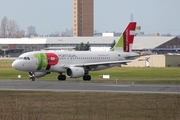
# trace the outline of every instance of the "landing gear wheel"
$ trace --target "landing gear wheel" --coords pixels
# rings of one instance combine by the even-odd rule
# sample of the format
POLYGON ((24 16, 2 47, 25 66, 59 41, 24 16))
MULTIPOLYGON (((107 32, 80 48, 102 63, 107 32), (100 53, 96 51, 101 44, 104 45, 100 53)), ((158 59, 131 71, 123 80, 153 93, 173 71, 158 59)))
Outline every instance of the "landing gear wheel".
POLYGON ((59 75, 58 78, 59 81, 65 81, 66 80, 66 76, 64 75, 59 75))
POLYGON ((35 81, 35 77, 30 77, 30 80, 35 81))
POLYGON ((66 80, 66 76, 64 75, 62 75, 63 80, 65 81, 66 80))
POLYGON ((91 76, 89 75, 84 75, 83 78, 84 81, 90 81, 91 80, 91 76))

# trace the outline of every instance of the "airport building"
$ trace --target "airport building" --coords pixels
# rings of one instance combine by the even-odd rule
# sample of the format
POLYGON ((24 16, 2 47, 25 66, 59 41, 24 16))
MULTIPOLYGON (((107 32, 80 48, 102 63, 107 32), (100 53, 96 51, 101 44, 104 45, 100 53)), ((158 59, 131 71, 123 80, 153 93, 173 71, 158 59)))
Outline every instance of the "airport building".
MULTIPOLYGON (((81 43, 85 43, 85 45, 88 41, 92 49, 93 48, 98 48, 97 51, 103 51, 105 47, 106 48, 110 48, 110 46, 113 42, 114 40, 116 41, 120 38, 118 37, 49 37, 45 38, 1 38, 0 41, 0 56, 3 56, 16 57, 25 52, 41 50, 74 50, 75 47, 81 43)), ((170 37, 150 36, 145 36, 138 37, 138 36, 134 38, 133 51, 142 52, 150 52, 158 54, 175 53, 179 53, 180 49, 180 38, 176 37, 170 37)))
POLYGON ((73 0, 73 36, 94 36, 94 12, 93 14, 94 10, 94 0, 73 0))
MULTIPOLYGON (((31 51, 46 50, 57 51, 55 50, 68 51, 74 50, 75 47, 81 43, 85 43, 89 42, 92 51, 106 51, 110 49, 110 45, 112 44, 114 40, 116 41, 120 38, 118 37, 49 37, 45 38, 1 38, 0 41, 0 57, 18 57, 20 54, 31 51)), ((169 36, 170 37, 154 36, 137 36, 134 38, 134 42, 132 50, 136 52, 143 53, 154 54, 156 55, 144 56, 142 57, 137 59, 136 61, 129 63, 126 67, 130 66, 131 67, 180 67, 180 39, 179 37, 175 37, 169 36)))
POLYGON ((156 55, 152 55, 142 56, 133 61, 134 62, 127 63, 127 65, 121 65, 124 67, 180 67, 180 54, 158 54, 156 55))

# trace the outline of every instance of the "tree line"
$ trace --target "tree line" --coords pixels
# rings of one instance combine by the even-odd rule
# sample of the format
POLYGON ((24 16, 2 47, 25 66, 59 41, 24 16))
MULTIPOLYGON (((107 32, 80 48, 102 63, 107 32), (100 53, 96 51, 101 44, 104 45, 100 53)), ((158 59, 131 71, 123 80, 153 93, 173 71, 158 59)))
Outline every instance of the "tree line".
MULTIPOLYGON (((74 48, 76 51, 90 51, 90 45, 88 41, 85 45, 82 41, 79 45, 75 45, 77 46, 74 48)), ((110 46, 111 48, 112 49, 116 43, 115 39, 111 44, 110 46)))
POLYGON ((22 37, 22 35, 20 31, 20 29, 16 21, 14 20, 12 20, 8 19, 5 15, 4 17, 1 21, 0 26, 0 37, 3 38, 18 38, 22 37))
POLYGON ((82 41, 79 46, 78 44, 75 48, 76 51, 90 51, 90 45, 88 41, 85 45, 82 41))

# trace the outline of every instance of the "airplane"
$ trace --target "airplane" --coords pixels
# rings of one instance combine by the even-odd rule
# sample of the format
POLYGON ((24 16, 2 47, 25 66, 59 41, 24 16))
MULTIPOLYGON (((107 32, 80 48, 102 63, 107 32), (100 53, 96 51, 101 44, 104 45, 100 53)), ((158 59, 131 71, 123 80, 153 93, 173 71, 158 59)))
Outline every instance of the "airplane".
POLYGON ((139 55, 139 54, 131 51, 133 43, 136 25, 136 22, 130 22, 126 28, 113 48, 109 51, 52 51, 36 51, 24 53, 19 56, 12 64, 12 67, 17 70, 22 71, 28 72, 29 77, 33 81, 35 81, 35 78, 43 77, 44 76, 51 73, 51 72, 55 72, 59 73, 58 78, 59 81, 63 81, 66 80, 66 76, 70 78, 77 78, 82 77, 84 81, 89 81, 91 80, 91 76, 89 75, 89 71, 94 71, 101 70, 113 67, 118 66, 121 64, 126 64, 131 61, 140 56, 139 55), (63 74, 65 73, 66 75, 63 74))

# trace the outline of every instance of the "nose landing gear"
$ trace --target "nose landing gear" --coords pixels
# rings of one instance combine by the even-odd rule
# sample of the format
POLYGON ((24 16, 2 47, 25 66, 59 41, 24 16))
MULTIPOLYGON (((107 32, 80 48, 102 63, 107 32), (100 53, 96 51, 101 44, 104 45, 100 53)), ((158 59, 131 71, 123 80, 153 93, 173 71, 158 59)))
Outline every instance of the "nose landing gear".
POLYGON ((29 80, 34 81, 35 81, 35 77, 30 77, 29 80))

